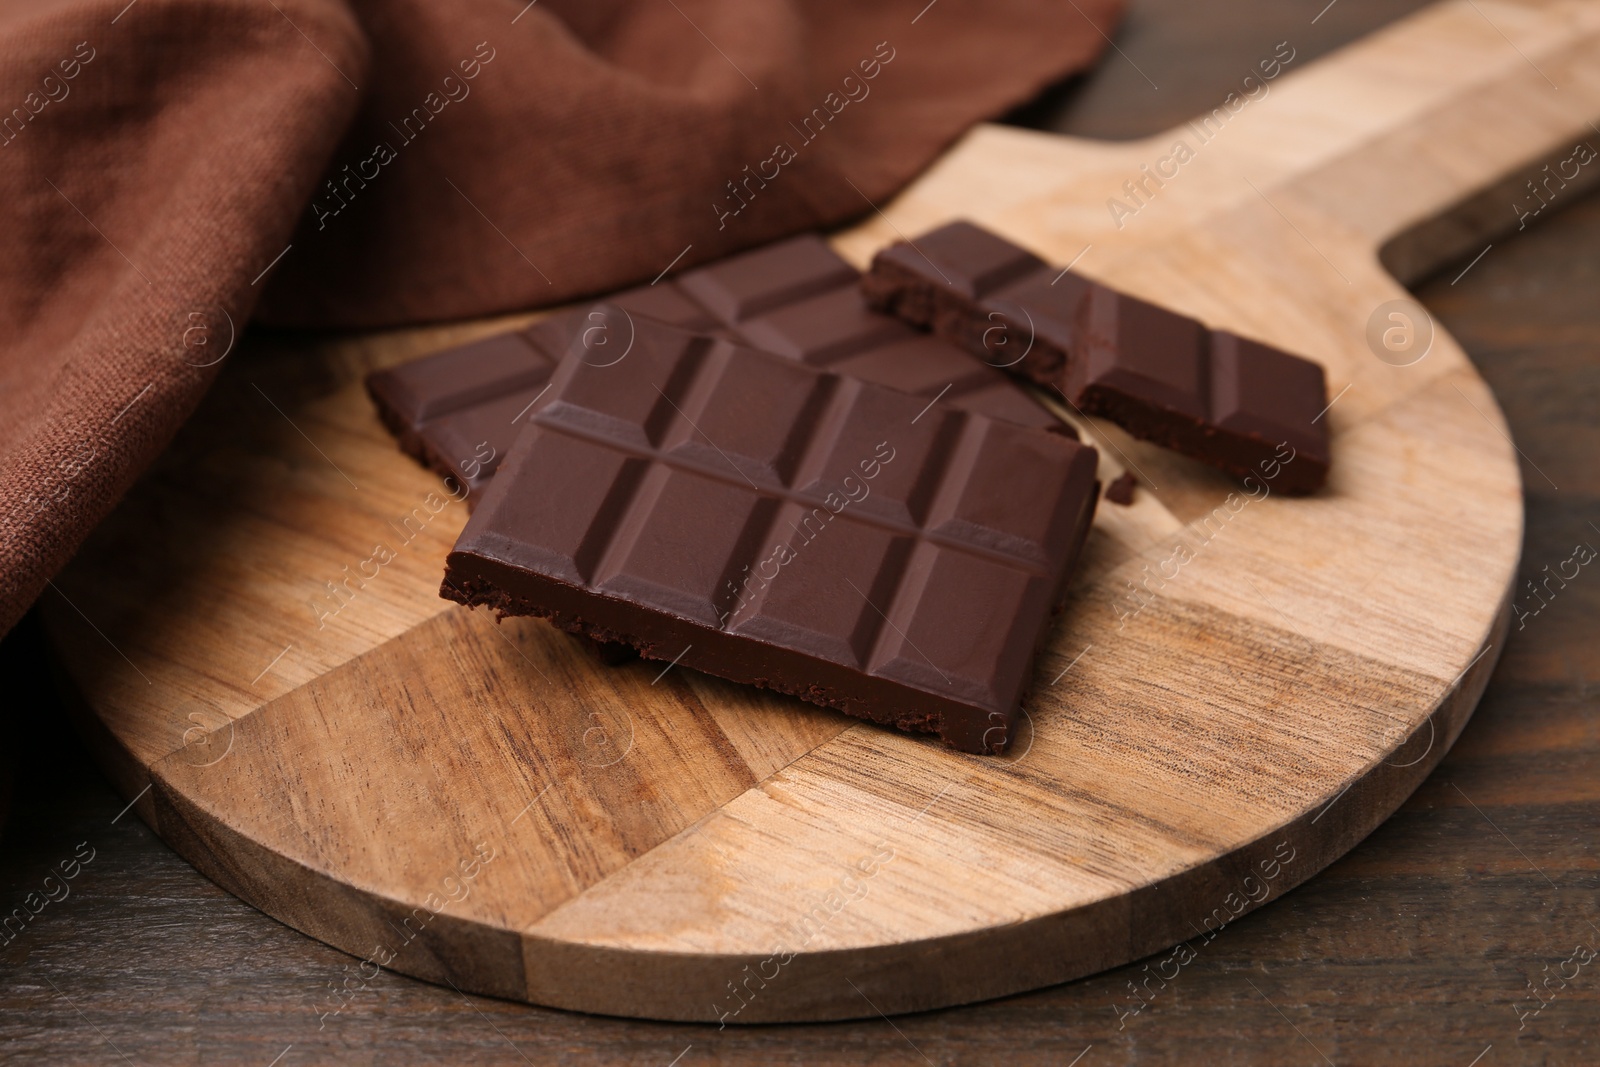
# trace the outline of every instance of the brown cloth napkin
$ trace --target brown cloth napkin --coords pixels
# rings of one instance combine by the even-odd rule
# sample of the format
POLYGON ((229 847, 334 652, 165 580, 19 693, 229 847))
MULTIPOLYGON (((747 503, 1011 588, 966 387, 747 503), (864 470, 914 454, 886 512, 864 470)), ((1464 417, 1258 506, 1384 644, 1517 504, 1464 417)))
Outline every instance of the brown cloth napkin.
POLYGON ((1099 54, 1122 0, 548 0, 31 0, 0 9, 0 622, 7 631, 199 402, 227 342, 253 314, 271 324, 324 328, 385 326, 510 311, 610 290, 799 230, 834 225, 880 205, 973 122, 1025 99, 1099 54))

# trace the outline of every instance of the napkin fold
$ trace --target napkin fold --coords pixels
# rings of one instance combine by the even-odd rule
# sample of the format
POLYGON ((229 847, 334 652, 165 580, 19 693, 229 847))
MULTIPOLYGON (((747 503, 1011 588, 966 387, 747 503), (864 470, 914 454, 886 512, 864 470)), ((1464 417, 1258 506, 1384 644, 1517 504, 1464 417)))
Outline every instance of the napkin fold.
POLYGON ((892 0, 37 0, 0 9, 0 470, 0 633, 12 626, 198 404, 228 345, 249 320, 305 328, 366 328, 469 317, 557 303, 643 281, 803 229, 828 227, 875 210, 973 122, 1000 112, 1092 61, 1104 47, 1122 0, 892 0))

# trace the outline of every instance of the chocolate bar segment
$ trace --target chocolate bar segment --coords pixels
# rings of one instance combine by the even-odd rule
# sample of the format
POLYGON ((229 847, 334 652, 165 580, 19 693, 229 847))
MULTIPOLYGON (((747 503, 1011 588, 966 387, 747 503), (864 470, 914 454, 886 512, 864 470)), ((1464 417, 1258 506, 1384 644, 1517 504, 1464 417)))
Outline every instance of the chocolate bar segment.
MULTIPOLYGON (((469 504, 477 499, 515 437, 519 419, 548 382, 556 364, 545 349, 534 346, 525 330, 497 335, 367 375, 366 385, 384 424, 396 438, 401 450, 444 477, 457 480, 467 487, 469 504)), ((549 321, 560 321, 564 330, 575 332, 582 326, 581 313, 568 312, 549 321)))
POLYGON ((642 655, 776 690, 900 729, 935 733, 955 748, 980 754, 1005 748, 1039 647, 1062 600, 1098 500, 1095 450, 1063 435, 1001 421, 644 318, 612 303, 596 308, 613 336, 630 338, 625 358, 604 364, 553 322, 533 327, 528 338, 551 358, 568 351, 449 556, 441 596, 509 615, 543 616, 566 630, 636 647, 642 655))
MULTIPOLYGON (((972 363, 959 349, 868 308, 859 288, 859 274, 816 235, 804 235, 720 261, 670 280, 621 293, 613 301, 631 313, 697 332, 713 333, 812 366, 822 367, 1008 421, 1074 435, 1073 431, 995 370, 972 363)), ((385 422, 407 452, 442 475, 462 479, 474 504, 517 434, 517 419, 547 382, 554 365, 529 349, 526 329, 453 349, 370 375, 367 384, 385 422)), ((574 336, 592 329, 583 309, 563 313, 556 319, 574 336)))
POLYGON ((870 305, 952 341, 990 365, 1059 391, 1083 413, 1108 418, 1133 434, 1243 477, 1274 472, 1274 487, 1289 493, 1311 493, 1324 484, 1330 460, 1326 424, 1319 422, 1327 406, 1325 378, 1320 365, 1233 333, 1208 329, 1195 320, 1055 268, 1000 237, 967 222, 957 222, 881 251, 861 283, 870 305))

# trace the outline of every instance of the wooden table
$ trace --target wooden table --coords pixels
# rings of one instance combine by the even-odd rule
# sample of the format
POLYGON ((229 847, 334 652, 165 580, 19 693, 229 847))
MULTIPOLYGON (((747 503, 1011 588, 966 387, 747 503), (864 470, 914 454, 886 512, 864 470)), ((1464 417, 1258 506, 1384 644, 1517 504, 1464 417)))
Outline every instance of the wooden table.
MULTIPOLYGON (((1600 948, 1600 883, 1591 849, 1600 811, 1599 732, 1587 673, 1600 667, 1600 578, 1586 569, 1512 636, 1480 710, 1439 770, 1385 826, 1309 884, 1230 927, 1171 981, 1147 980, 1145 963, 991 1004, 897 1019, 779 1028, 727 1028, 587 1018, 458 994, 388 973, 353 980, 363 990, 338 1017, 319 1022, 330 988, 356 975, 357 961, 280 925, 215 888, 152 836, 97 773, 48 694, 41 640, 31 618, 0 646, 4 730, 19 757, 11 814, 0 849, 0 906, 8 913, 34 891, 66 896, 48 903, 0 951, 0 1045, 8 1062, 1591 1063, 1600 1061, 1600 957, 1572 976, 1574 947, 1600 948), (1549 981, 1540 1008, 1527 984, 1549 981)), ((1600 199, 1578 198, 1421 287, 1419 297, 1475 358, 1505 410, 1525 460, 1528 518, 1523 575, 1542 577, 1582 542, 1600 546, 1600 199)), ((1135 3, 1115 53, 1086 81, 1044 95, 1018 121, 1080 134, 1130 136, 1159 130, 1220 99, 1243 70, 1282 39, 1308 59, 1393 17, 1401 5, 1340 0, 1312 23, 1322 3, 1135 3)))

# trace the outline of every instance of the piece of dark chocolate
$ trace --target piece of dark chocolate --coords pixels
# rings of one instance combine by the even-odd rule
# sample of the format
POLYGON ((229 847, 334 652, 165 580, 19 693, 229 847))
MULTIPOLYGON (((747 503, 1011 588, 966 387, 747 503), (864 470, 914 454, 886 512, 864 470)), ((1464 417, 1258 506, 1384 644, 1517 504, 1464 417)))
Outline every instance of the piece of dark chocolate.
POLYGON ((1062 601, 1098 499, 1095 450, 1061 434, 1012 424, 647 319, 613 304, 594 308, 620 360, 598 359, 584 341, 547 322, 526 335, 547 360, 570 348, 448 557, 441 596, 509 615, 541 616, 570 631, 635 646, 642 655, 776 690, 904 730, 931 732, 964 752, 999 752, 1010 736, 1036 651, 1062 601))
POLYGON ((1327 406, 1325 376, 1318 364, 1232 333, 1208 329, 1195 320, 1052 267, 1025 250, 968 222, 956 222, 879 252, 861 285, 871 305, 947 338, 994 367, 1056 389, 1083 413, 1107 418, 1131 433, 1242 477, 1274 477, 1274 487, 1288 493, 1309 493, 1324 485, 1330 458, 1326 424, 1319 421, 1327 406))
POLYGON ((1131 472, 1124 472, 1106 487, 1104 495, 1108 501, 1123 506, 1128 506, 1132 504, 1135 496, 1135 490, 1138 484, 1137 480, 1131 472))
MULTIPOLYGON (((627 291, 611 299, 631 312, 698 332, 711 332, 788 358, 1006 420, 1076 436, 1074 432, 997 371, 974 363, 960 349, 868 308, 859 288, 859 274, 818 236, 804 235, 719 261, 658 284, 627 291)), ((383 419, 407 453, 443 475, 463 480, 473 505, 514 439, 522 414, 548 381, 552 366, 528 348, 527 331, 516 330, 369 375, 368 386, 383 419)), ((590 329, 586 308, 559 313, 562 326, 576 336, 590 329)))
MULTIPOLYGON (((518 421, 548 382, 555 362, 529 341, 527 331, 513 331, 446 350, 368 375, 365 384, 386 427, 393 433, 403 451, 447 479, 456 479, 467 487, 469 505, 475 502, 515 437, 518 421)), ((568 311, 548 320, 562 323, 561 329, 581 330, 581 312, 568 311)))

